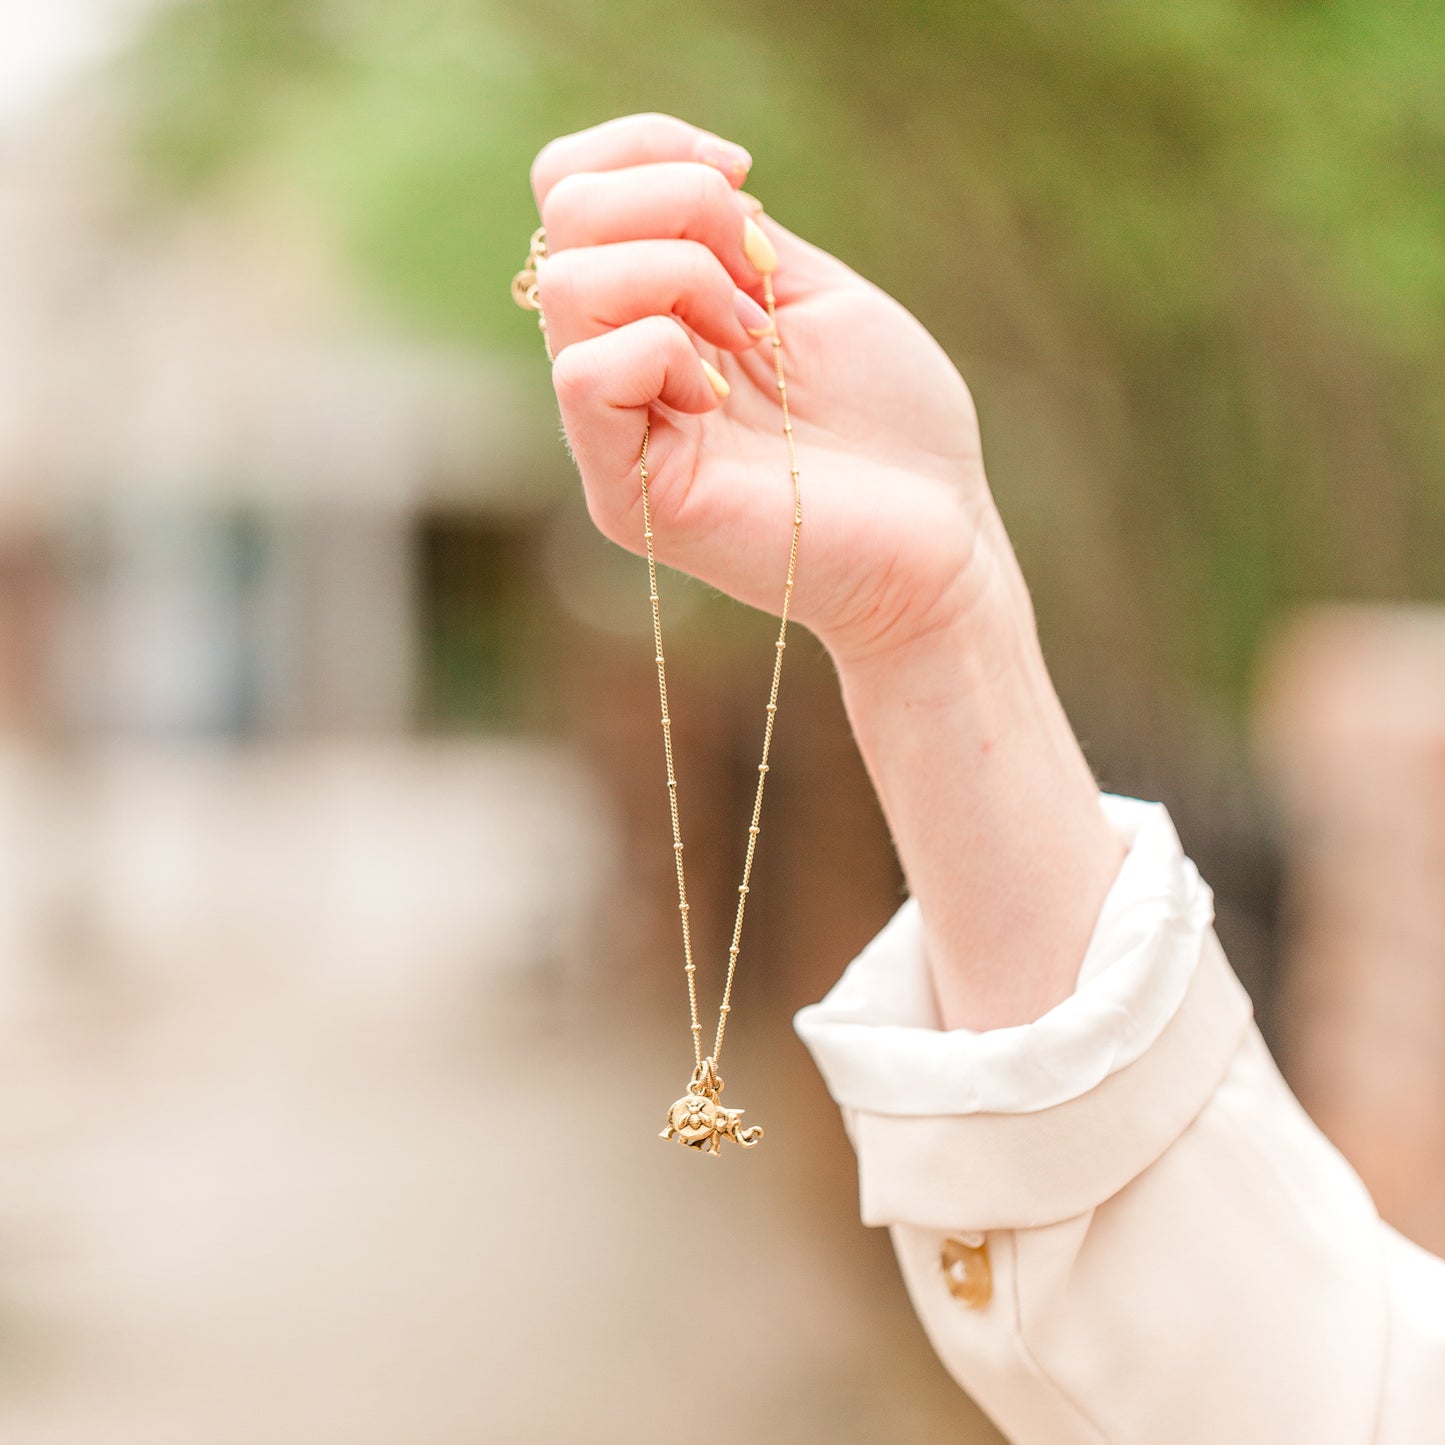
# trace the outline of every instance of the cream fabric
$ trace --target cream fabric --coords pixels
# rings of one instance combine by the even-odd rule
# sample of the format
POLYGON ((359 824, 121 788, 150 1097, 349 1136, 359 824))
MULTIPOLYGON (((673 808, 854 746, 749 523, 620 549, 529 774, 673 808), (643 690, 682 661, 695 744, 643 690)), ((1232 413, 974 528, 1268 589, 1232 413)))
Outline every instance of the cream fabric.
POLYGON ((1274 1067, 1212 929, 1211 901, 1159 805, 1106 797, 1108 814, 1130 851, 1096 925, 1073 996, 1033 1025, 984 1033, 940 1030, 929 988, 917 907, 907 903, 822 1002, 799 1012, 797 1025, 840 1106, 858 1156, 863 1221, 889 1227, 912 1301, 943 1363, 1018 1445, 1445 1445, 1445 1266, 1381 1224, 1358 1177, 1308 1120, 1274 1067), (986 1236, 995 1287, 986 1307, 971 1310, 951 1294, 939 1260, 944 1240, 986 1236))
POLYGON ((984 1032, 940 1030, 924 955, 922 921, 915 901, 907 902, 821 1003, 799 1011, 797 1023, 837 1102, 891 1115, 1034 1111, 1080 1095, 1145 1052, 1179 1009, 1200 958, 1200 941, 1212 920, 1212 894, 1184 854, 1163 805, 1104 795, 1105 813, 1130 850, 1104 903, 1080 969, 1080 989, 1032 1025, 984 1032))

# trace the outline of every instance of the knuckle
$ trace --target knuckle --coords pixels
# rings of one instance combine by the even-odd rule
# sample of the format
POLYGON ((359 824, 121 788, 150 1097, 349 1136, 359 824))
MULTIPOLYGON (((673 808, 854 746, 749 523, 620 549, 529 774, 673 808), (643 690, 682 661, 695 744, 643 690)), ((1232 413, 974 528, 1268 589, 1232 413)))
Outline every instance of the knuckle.
POLYGON ((675 116, 661 111, 646 111, 635 114, 632 118, 633 123, 651 138, 680 142, 692 135, 693 128, 675 116))
POLYGON ((700 163, 689 166, 690 195, 689 199, 693 209, 700 213, 711 213, 722 207, 731 207, 733 190, 726 178, 716 167, 700 163))
POLYGON ((688 240, 681 265, 683 282, 688 291, 695 294, 709 292, 727 279, 725 269, 715 254, 706 244, 688 240))
POLYGON ((693 345, 683 322, 674 314, 652 316, 637 324, 647 328, 650 341, 660 359, 666 362, 676 362, 684 353, 693 351, 693 345))
POLYGON ((589 361, 583 348, 573 344, 557 354, 552 370, 553 385, 560 404, 565 408, 573 408, 585 402, 597 387, 599 380, 596 367, 589 361))
POLYGON ((551 318, 557 318, 571 310, 575 302, 578 283, 576 252, 565 250, 554 255, 549 255, 539 268, 537 278, 539 303, 544 314, 551 318))
POLYGON ((586 192, 589 188, 585 173, 572 172, 558 179, 548 190, 539 207, 542 221, 548 232, 549 243, 555 243, 564 239, 576 217, 586 211, 586 192))

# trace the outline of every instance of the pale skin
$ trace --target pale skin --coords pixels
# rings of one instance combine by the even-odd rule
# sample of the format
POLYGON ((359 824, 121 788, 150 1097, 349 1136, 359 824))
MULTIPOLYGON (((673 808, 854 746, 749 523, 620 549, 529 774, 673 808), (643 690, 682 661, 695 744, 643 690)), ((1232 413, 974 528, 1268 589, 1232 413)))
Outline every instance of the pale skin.
POLYGON ((649 483, 657 556, 751 605, 777 613, 783 598, 793 507, 766 314, 761 265, 772 270, 805 509, 791 616, 817 634, 835 662, 849 719, 924 923, 926 950, 942 1025, 982 1030, 1032 1022, 1072 992, 1087 943, 1124 851, 1102 813, 1097 787, 1045 670, 1027 589, 987 485, 972 400, 960 374, 917 319, 865 279, 767 217, 741 191, 752 162, 745 149, 667 115, 630 116, 552 142, 537 157, 531 177, 550 252, 539 277, 561 415, 595 524, 607 538, 636 553, 644 550, 638 458, 649 421, 649 483))

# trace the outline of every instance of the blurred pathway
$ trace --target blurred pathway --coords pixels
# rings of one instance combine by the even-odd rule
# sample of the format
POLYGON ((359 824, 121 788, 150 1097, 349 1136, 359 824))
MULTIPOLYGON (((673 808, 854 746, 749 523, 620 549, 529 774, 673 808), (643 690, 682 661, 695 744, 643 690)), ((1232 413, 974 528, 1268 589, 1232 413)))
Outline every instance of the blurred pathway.
POLYGON ((234 939, 216 939, 227 967, 111 977, 102 965, 7 1027, 0 1043, 0 1439, 39 1445, 522 1445, 581 1440, 635 1445, 689 1438, 705 1419, 710 1443, 993 1440, 933 1360, 905 1302, 883 1237, 857 1226, 851 1165, 831 1106, 781 1019, 764 1037, 739 1038, 736 1065, 754 1079, 744 1100, 770 1133, 762 1149, 716 1161, 665 1148, 654 1136, 677 1083, 679 1030, 627 997, 609 1005, 574 959, 540 956, 529 969, 462 969, 399 953, 362 988, 340 968, 268 959, 236 968, 234 939))

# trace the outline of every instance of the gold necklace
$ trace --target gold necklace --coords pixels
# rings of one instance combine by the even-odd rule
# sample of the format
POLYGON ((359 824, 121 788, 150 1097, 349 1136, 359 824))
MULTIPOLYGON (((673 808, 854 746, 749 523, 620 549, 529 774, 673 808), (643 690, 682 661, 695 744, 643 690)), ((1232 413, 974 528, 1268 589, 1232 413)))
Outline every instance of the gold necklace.
MULTIPOLYGON (((718 1069, 725 1038, 753 864, 760 828, 761 811, 775 721, 802 522, 800 482, 776 317, 776 304, 770 265, 763 269, 764 295, 793 494, 792 536, 754 801, 722 996, 711 1053, 704 1056, 691 937, 666 676, 647 462, 650 422, 646 423, 639 461, 642 506, 660 707, 694 1061, 687 1092, 670 1106, 661 1136, 716 1156, 722 1139, 731 1139, 748 1149, 763 1138, 762 1126, 741 1126, 742 1109, 727 1108, 718 1103, 724 1084, 718 1069)), ((514 278, 511 293, 519 306, 536 312, 550 361, 553 354, 538 299, 537 272, 546 255, 545 231, 533 234, 527 267, 514 278)))
POLYGON ((721 1003, 711 1053, 703 1054, 689 916, 673 754, 648 482, 647 449, 651 424, 645 429, 639 465, 659 694, 691 1028, 695 1064, 686 1094, 671 1104, 661 1136, 717 1156, 721 1139, 730 1138, 747 1149, 762 1140, 762 1126, 743 1127, 739 1121, 743 1110, 722 1107, 718 1100, 724 1085, 718 1069, 725 1037, 755 851, 760 832, 760 819, 775 720, 802 521, 801 494, 771 275, 765 272, 763 281, 778 392, 794 499, 792 536, 753 808, 721 1003))

